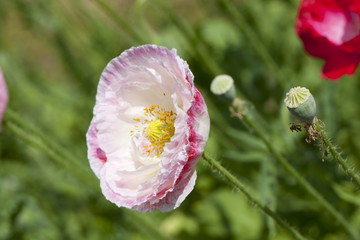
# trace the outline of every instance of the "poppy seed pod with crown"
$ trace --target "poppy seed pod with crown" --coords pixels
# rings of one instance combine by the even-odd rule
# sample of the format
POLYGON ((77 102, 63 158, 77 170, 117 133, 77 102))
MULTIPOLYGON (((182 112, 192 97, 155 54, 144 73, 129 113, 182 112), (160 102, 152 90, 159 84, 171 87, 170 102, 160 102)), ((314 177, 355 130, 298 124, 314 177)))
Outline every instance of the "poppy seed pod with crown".
POLYGON ((314 99, 312 95, 308 89, 303 87, 294 87, 289 90, 284 101, 287 107, 291 114, 295 116, 296 118, 309 124, 311 124, 313 121, 316 114, 316 104, 314 99))

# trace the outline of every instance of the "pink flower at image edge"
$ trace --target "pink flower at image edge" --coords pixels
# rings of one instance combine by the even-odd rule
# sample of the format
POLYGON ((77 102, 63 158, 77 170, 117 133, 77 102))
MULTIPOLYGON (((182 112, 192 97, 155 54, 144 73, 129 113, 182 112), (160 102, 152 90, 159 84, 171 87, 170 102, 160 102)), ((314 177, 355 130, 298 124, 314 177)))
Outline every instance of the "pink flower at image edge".
POLYGON ((360 1, 356 0, 302 0, 296 22, 296 31, 303 43, 305 50, 311 55, 325 60, 325 64, 322 71, 322 77, 334 80, 338 79, 344 75, 352 75, 355 71, 360 61, 360 1))
POLYGON ((175 49, 170 50, 166 48, 153 45, 145 45, 124 51, 120 56, 114 59, 106 66, 99 81, 94 110, 94 115, 87 134, 88 156, 91 168, 100 181, 100 185, 105 198, 119 206, 143 212, 150 212, 157 209, 164 212, 177 208, 192 190, 196 179, 195 167, 204 150, 208 136, 210 123, 206 105, 200 93, 194 85, 194 78, 186 62, 178 56, 175 49))
POLYGON ((1 68, 0 69, 0 132, 1 130, 1 125, 3 117, 3 115, 6 109, 8 101, 8 92, 4 77, 3 78, 3 74, 1 68))

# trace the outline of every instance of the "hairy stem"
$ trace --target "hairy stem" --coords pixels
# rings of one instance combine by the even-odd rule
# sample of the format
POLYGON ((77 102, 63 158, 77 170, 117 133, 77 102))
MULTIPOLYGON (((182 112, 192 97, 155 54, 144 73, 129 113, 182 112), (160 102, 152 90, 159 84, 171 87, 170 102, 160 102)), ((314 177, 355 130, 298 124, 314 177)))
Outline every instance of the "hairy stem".
POLYGON ((248 199, 249 200, 259 208, 266 214, 276 221, 278 224, 290 233, 297 239, 306 239, 306 238, 302 236, 299 232, 292 227, 283 220, 274 212, 250 194, 243 184, 233 175, 216 160, 210 157, 204 152, 202 157, 210 166, 216 170, 230 183, 240 190, 248 199))
POLYGON ((329 150, 329 151, 334 158, 342 167, 346 175, 347 174, 360 188, 360 178, 354 171, 347 163, 345 159, 341 157, 340 153, 336 150, 327 136, 325 131, 323 130, 322 129, 318 121, 315 120, 314 125, 313 125, 318 133, 320 135, 319 136, 325 145, 329 150))
POLYGON ((330 203, 314 188, 313 188, 311 184, 307 182, 297 170, 288 163, 288 162, 275 148, 265 135, 255 123, 245 114, 243 112, 242 106, 239 105, 238 99, 234 102, 232 110, 233 111, 233 115, 237 117, 241 120, 245 122, 264 143, 270 152, 284 168, 287 172, 291 174, 305 190, 317 200, 321 206, 329 212, 344 228, 354 240, 359 238, 358 232, 352 228, 350 224, 330 203))

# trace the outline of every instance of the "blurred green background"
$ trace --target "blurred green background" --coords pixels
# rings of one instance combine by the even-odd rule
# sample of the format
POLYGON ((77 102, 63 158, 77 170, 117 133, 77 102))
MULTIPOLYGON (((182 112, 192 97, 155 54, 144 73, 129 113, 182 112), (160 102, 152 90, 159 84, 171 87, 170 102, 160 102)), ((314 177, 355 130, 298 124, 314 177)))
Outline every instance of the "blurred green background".
POLYGON ((284 95, 291 87, 302 86, 309 88, 317 102, 319 116, 326 124, 326 130, 347 160, 357 171, 360 155, 360 111, 358 94, 360 89, 359 73, 351 77, 344 77, 338 82, 322 80, 320 74, 323 62, 306 55, 295 33, 294 26, 299 0, 256 0, 252 1, 204 0, 113 0, 109 1, 91 0, 0 0, 0 64, 7 82, 10 99, 0 138, 0 239, 129 239, 133 240, 152 239, 291 239, 290 235, 279 227, 201 160, 197 166, 198 176, 196 187, 179 208, 168 213, 157 212, 144 214, 121 209, 106 201, 100 192, 99 182, 89 168, 86 152, 85 134, 91 120, 97 85, 101 72, 110 60, 132 46, 150 43, 176 48, 180 56, 187 61, 195 77, 195 83, 206 100, 211 118, 211 131, 206 150, 242 181, 254 195, 304 235, 314 239, 350 239, 343 227, 330 215, 279 165, 260 139, 241 121, 231 117, 227 106, 215 98, 209 91, 210 83, 216 74, 230 74, 234 79, 240 97, 248 101, 250 115, 278 150, 349 222, 356 229, 360 229, 360 191, 330 156, 326 157, 318 147, 304 143, 305 133, 290 133, 289 123, 293 121, 283 103, 284 95))

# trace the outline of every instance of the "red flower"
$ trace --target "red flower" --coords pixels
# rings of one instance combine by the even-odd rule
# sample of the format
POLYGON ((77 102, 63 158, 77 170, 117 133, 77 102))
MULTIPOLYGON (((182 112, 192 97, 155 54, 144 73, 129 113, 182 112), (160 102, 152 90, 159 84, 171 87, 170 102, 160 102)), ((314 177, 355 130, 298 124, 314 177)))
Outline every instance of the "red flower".
POLYGON ((345 74, 351 75, 355 72, 356 68, 360 61, 360 0, 302 0, 296 24, 296 29, 297 33, 302 40, 306 51, 311 55, 325 60, 325 64, 322 73, 322 77, 336 80, 345 74))

